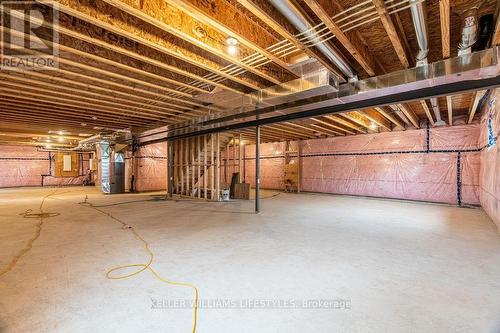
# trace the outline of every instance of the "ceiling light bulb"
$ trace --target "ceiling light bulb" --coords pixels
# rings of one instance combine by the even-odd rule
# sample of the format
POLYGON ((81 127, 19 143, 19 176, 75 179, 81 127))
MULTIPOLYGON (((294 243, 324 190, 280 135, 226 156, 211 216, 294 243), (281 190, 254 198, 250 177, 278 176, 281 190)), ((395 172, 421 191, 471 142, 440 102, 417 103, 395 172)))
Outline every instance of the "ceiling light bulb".
POLYGON ((227 51, 229 55, 234 56, 237 54, 237 50, 238 51, 236 46, 232 45, 230 45, 229 47, 228 45, 227 51))
POLYGON ((238 51, 238 49, 237 45, 239 44, 237 39, 233 37, 229 37, 228 39, 227 37, 226 44, 228 45, 227 49, 228 55, 229 53, 232 57, 233 56, 237 55, 238 51))
POLYGON ((376 123, 371 123, 370 127, 372 128, 370 129, 376 130, 378 127, 376 123))
POLYGON ((63 137, 59 137, 58 140, 59 142, 63 142, 64 140, 64 138, 63 137))

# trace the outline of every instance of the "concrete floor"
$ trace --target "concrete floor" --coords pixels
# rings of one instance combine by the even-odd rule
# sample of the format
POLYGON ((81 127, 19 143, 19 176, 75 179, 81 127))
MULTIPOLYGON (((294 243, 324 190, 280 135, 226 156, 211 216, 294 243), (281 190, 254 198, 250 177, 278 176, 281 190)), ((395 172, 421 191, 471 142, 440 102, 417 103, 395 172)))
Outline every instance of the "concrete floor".
MULTIPOLYGON (((153 266, 163 277, 195 283, 206 306, 199 311, 198 333, 339 332, 500 332, 500 234, 482 210, 419 203, 311 194, 281 194, 263 201, 263 212, 258 216, 252 213, 253 202, 209 203, 196 201, 131 203, 101 208, 135 227, 150 244, 156 256, 153 266), (231 306, 209 307, 217 300, 229 302, 231 306), (319 309, 314 300, 331 300, 319 309), (281 306, 269 306, 266 300, 280 302, 281 306), (313 308, 302 308, 303 301, 309 301, 313 308)), ((105 277, 106 270, 117 265, 146 262, 147 256, 140 242, 116 222, 94 210, 76 204, 88 193, 90 202, 97 204, 146 199, 151 194, 106 196, 91 188, 64 188, 55 197, 66 200, 46 200, 45 210, 61 212, 60 216, 46 220, 41 236, 13 270, 0 278, 0 332, 190 332, 192 321, 191 308, 167 308, 193 297, 190 289, 162 284, 147 272, 126 280, 110 280, 105 277)), ((37 209, 43 195, 50 193, 54 189, 0 189, 0 268, 4 267, 33 234, 36 220, 23 218, 17 214, 28 209, 37 209)))

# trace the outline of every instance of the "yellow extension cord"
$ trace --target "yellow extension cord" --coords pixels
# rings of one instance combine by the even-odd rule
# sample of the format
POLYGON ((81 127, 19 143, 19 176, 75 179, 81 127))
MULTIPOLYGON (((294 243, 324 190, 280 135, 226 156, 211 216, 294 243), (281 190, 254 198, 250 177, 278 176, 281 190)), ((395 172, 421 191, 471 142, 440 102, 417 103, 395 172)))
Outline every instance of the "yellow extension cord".
POLYGON ((151 250, 147 241, 131 226, 110 214, 94 206, 88 202, 86 197, 85 201, 80 203, 80 204, 91 208, 105 215, 121 224, 123 229, 130 229, 136 238, 144 244, 144 248, 149 255, 149 260, 144 264, 130 264, 114 267, 107 271, 106 276, 109 279, 114 279, 118 280, 122 279, 126 279, 139 274, 146 270, 149 270, 155 278, 164 283, 172 285, 188 287, 194 290, 195 297, 194 298, 194 305, 192 333, 196 333, 197 321, 197 314, 199 295, 197 287, 189 283, 179 282, 168 280, 160 276, 151 266, 151 265, 154 260, 154 254, 151 250), (124 269, 130 268, 133 267, 138 267, 140 268, 131 273, 123 275, 114 275, 111 273, 124 269))
MULTIPOLYGON (((160 276, 151 266, 154 259, 154 254, 151 250, 147 241, 131 226, 127 224, 110 214, 94 206, 88 202, 86 197, 85 201, 80 203, 99 212, 120 223, 123 229, 130 229, 136 238, 144 244, 144 248, 149 255, 149 260, 144 264, 131 264, 114 267, 107 271, 106 276, 109 279, 126 279, 139 274, 148 269, 156 279, 164 283, 172 285, 187 287, 193 289, 195 294, 192 333, 196 333, 197 321, 197 315, 199 295, 198 289, 193 284, 168 280, 160 276), (113 276, 112 273, 123 269, 131 268, 132 267, 139 267, 139 269, 131 273, 123 275, 113 276)), ((39 237, 41 233, 45 218, 55 217, 61 214, 59 213, 43 212, 43 206, 46 199, 56 194, 57 190, 43 197, 42 201, 39 207, 39 213, 33 213, 31 209, 19 214, 26 218, 38 218, 40 219, 36 226, 36 230, 34 236, 29 240, 24 248, 16 254, 8 265, 0 271, 0 277, 9 272, 15 267, 20 258, 21 258, 32 249, 33 244, 39 237)))
POLYGON ((55 194, 58 190, 56 189, 55 191, 43 197, 42 201, 39 207, 39 213, 33 213, 31 209, 27 210, 23 213, 19 214, 25 218, 39 218, 39 222, 35 226, 35 233, 31 239, 29 239, 24 248, 16 254, 10 262, 4 269, 0 270, 0 277, 9 272, 14 268, 19 260, 27 253, 32 249, 33 244, 39 237, 41 233, 45 218, 55 217, 61 214, 57 213, 43 212, 43 206, 46 199, 55 194))

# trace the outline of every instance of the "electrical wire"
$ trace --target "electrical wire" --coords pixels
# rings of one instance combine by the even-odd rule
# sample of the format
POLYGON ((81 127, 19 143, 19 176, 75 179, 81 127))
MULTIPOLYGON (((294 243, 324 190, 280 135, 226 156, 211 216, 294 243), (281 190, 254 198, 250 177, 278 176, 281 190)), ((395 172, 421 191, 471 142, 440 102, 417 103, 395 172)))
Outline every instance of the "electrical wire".
POLYGON ((11 271, 16 265, 18 261, 32 249, 34 242, 38 239, 41 234, 43 226, 45 219, 61 215, 57 212, 43 212, 43 206, 47 198, 51 197, 51 196, 56 194, 58 190, 56 189, 55 191, 44 196, 40 204, 38 213, 34 213, 30 208, 24 212, 19 214, 25 218, 38 218, 39 220, 35 227, 35 231, 34 235, 30 238, 26 244, 11 260, 7 266, 0 271, 0 277, 11 271))
POLYGON ((164 278, 155 271, 151 266, 154 260, 155 256, 154 252, 150 248, 149 244, 133 227, 112 215, 112 214, 104 211, 95 206, 91 203, 87 201, 88 196, 86 196, 85 200, 79 203, 80 205, 91 208, 119 223, 122 225, 122 229, 131 231, 137 240, 143 243, 144 249, 148 253, 149 257, 146 263, 129 264, 113 267, 107 271, 106 275, 107 279, 118 280, 126 279, 138 275, 146 270, 147 270, 157 279, 162 282, 167 284, 191 288, 194 292, 193 317, 192 333, 196 333, 197 321, 197 315, 199 296, 199 292, 197 287, 190 283, 173 281, 164 278), (137 268, 137 270, 127 274, 119 275, 113 274, 122 269, 137 268))

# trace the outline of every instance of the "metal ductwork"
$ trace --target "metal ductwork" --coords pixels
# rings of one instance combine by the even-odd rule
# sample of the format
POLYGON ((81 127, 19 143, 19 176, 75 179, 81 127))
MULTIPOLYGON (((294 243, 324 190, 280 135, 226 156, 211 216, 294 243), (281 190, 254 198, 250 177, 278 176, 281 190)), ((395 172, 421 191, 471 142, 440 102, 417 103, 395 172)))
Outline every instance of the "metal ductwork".
POLYGON ((472 50, 472 47, 476 42, 478 38, 478 29, 479 31, 478 22, 478 8, 474 7, 467 10, 461 13, 462 23, 462 38, 459 47, 458 55, 470 54, 472 50))
POLYGON ((437 98, 431 98, 430 100, 433 111, 436 118, 435 126, 442 126, 446 124, 442 119, 441 116, 439 105, 437 98))
MULTIPOLYGON (((427 24, 425 7, 425 3, 418 0, 410 0, 411 5, 410 9, 415 30, 419 47, 419 52, 416 59, 416 66, 419 67, 424 66, 428 64, 427 57, 429 50, 429 46, 427 24)), ((430 98, 431 105, 436 119, 436 126, 444 125, 445 124, 441 117, 439 106, 437 98, 430 98)))
POLYGON ((428 34, 426 21, 425 10, 425 3, 418 0, 410 0, 411 5, 410 9, 415 30, 419 47, 419 52, 417 56, 416 63, 417 67, 427 64, 427 56, 429 51, 428 34))
MULTIPOLYGON (((285 16, 300 32, 305 32, 305 36, 311 41, 317 40, 312 29, 310 30, 312 27, 307 20, 297 8, 287 0, 269 0, 275 8, 279 10, 281 14, 285 16)), ((353 81, 357 80, 357 76, 351 67, 330 47, 324 43, 321 43, 316 45, 320 52, 339 68, 342 73, 348 77, 349 81, 353 81)))

